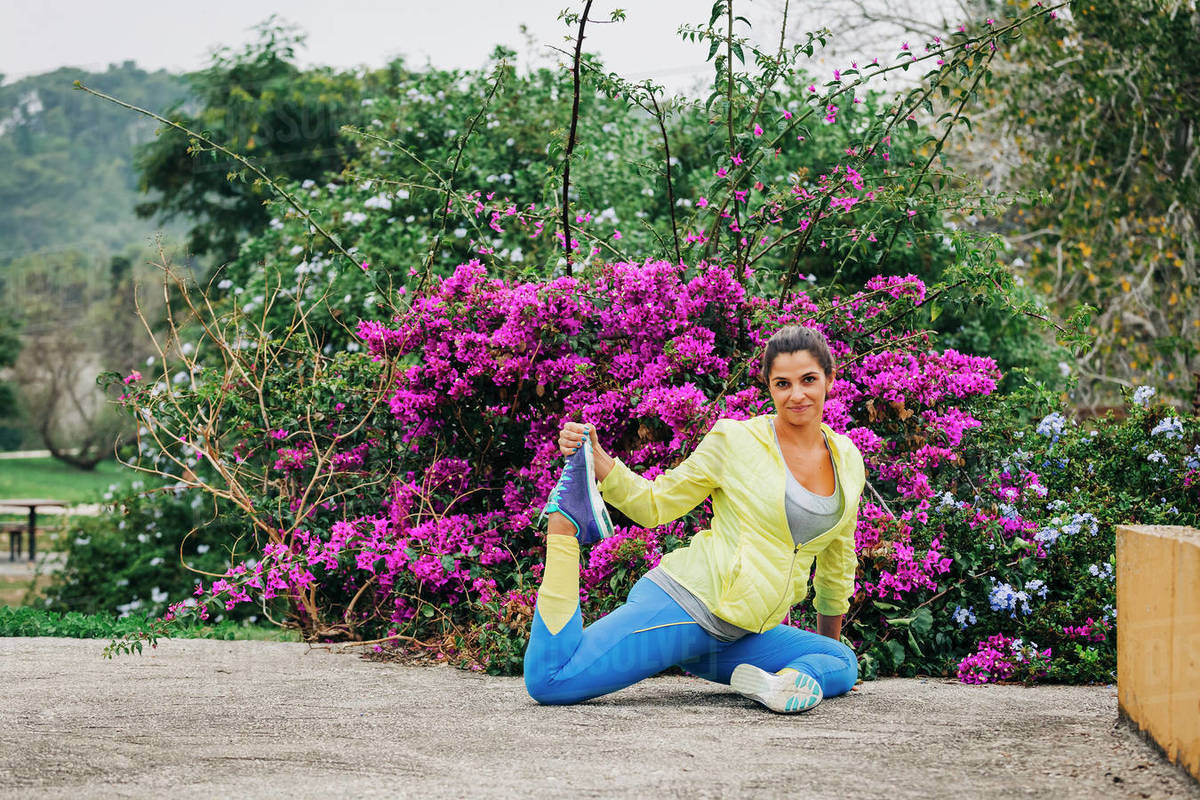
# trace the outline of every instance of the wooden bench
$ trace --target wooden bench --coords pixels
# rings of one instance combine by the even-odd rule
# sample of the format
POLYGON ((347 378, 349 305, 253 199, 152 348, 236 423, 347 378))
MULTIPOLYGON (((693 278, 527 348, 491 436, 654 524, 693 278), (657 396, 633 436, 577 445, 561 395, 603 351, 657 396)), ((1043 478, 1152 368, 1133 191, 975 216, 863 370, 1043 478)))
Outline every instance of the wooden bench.
MULTIPOLYGON (((28 550, 30 562, 36 562, 37 509, 44 506, 57 507, 65 507, 69 505, 67 502, 53 499, 0 499, 0 508, 22 508, 28 511, 28 524, 23 528, 29 532, 28 550)), ((19 542, 19 533, 10 532, 10 560, 15 560, 13 551, 11 549, 13 542, 19 542)))
POLYGON ((12 522, 0 522, 0 536, 4 533, 8 533, 10 542, 10 561, 15 561, 22 550, 22 536, 28 529, 27 523, 14 521, 12 522))

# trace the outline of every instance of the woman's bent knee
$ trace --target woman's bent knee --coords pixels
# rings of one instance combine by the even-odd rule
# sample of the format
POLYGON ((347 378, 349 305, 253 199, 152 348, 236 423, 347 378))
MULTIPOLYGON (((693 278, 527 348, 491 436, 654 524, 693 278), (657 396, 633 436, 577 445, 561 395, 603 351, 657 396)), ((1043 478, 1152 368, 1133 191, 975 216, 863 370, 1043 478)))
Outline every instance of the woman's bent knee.
POLYGON ((579 702, 583 699, 568 683, 556 681, 549 674, 526 671, 524 679, 527 692, 534 701, 542 705, 565 705, 579 702))

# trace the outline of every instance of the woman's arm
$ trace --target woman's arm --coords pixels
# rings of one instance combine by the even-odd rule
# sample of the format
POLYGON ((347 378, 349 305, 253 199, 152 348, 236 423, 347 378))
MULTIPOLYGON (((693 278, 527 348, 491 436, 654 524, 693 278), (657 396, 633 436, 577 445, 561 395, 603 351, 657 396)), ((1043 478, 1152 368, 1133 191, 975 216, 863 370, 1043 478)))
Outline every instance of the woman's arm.
POLYGON ((840 640, 843 619, 843 615, 828 616, 818 613, 817 618, 817 633, 835 640, 840 640))
POLYGON ((650 480, 634 473, 618 459, 612 457, 600 446, 594 428, 580 423, 566 423, 559 437, 560 450, 569 455, 578 447, 586 430, 592 443, 594 468, 604 499, 642 527, 655 527, 683 516, 697 506, 719 486, 725 454, 725 430, 720 419, 687 459, 676 467, 650 480))
MULTIPOLYGON (((848 612, 850 599, 854 592, 854 582, 857 566, 854 526, 847 530, 828 543, 816 557, 816 568, 813 578, 814 599, 812 604, 820 617, 837 618, 839 630, 842 616, 848 612)), ((857 502, 854 508, 849 511, 857 516, 857 502)))

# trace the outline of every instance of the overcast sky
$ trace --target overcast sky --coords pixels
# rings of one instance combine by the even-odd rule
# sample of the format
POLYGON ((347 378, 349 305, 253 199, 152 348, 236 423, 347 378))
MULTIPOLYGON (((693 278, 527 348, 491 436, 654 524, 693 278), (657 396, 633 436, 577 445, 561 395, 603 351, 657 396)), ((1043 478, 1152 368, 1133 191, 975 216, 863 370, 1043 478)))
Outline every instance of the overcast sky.
MULTIPOLYGON (((562 45, 566 28, 556 17, 564 7, 583 7, 573 0, 441 0, 433 3, 408 0, 290 0, 281 3, 258 0, 207 0, 201 5, 173 0, 0 0, 0 70, 6 82, 67 65, 102 71, 109 63, 133 60, 146 69, 194 70, 205 66, 213 49, 220 46, 239 48, 253 38, 251 28, 274 13, 308 33, 307 47, 301 54, 301 63, 346 67, 363 64, 377 66, 400 54, 415 66, 429 61, 440 67, 479 67, 496 44, 503 43, 517 50, 523 63, 552 61, 556 56, 546 45, 562 45), (532 45, 520 31, 522 23, 529 27, 532 45)), ((632 79, 652 77, 681 89, 705 74, 704 52, 699 45, 684 45, 675 33, 682 22, 704 23, 710 3, 693 0, 636 0, 622 3, 596 0, 590 17, 605 20, 614 7, 625 7, 629 18, 624 24, 591 26, 587 46, 615 70, 632 79)), ((762 0, 749 7, 752 20, 763 19, 760 35, 767 42, 766 20, 778 18, 773 0, 762 0)))
MULTIPOLYGON (((252 28, 273 14, 307 32, 307 48, 298 55, 303 65, 378 66, 401 54, 415 67, 428 62, 442 68, 474 68, 483 65, 495 44, 504 44, 518 51, 521 66, 552 63, 557 56, 548 45, 564 45, 565 26, 556 19, 563 7, 582 8, 582 0, 286 0, 206 0, 202 5, 174 0, 0 0, 0 71, 6 82, 69 65, 102 72, 109 64, 132 60, 148 70, 192 71, 206 66, 213 49, 223 46, 239 49, 254 38, 252 28)), ((711 3, 702 0, 595 0, 590 18, 605 20, 614 8, 625 7, 628 17, 624 23, 591 25, 586 47, 600 56, 608 67, 633 80, 651 77, 672 89, 683 90, 707 81, 703 46, 682 43, 676 32, 681 23, 705 23, 711 3)), ((834 11, 855 6, 854 0, 791 0, 790 40, 794 42, 801 32, 827 26, 842 32, 834 11)), ((893 32, 872 43, 849 40, 867 35, 858 25, 834 41, 843 56, 826 59, 819 54, 809 68, 816 73, 845 65, 850 58, 891 57, 893 32)), ((776 43, 784 0, 741 0, 735 8, 754 22, 753 39, 761 43, 776 43)), ((885 6, 892 18, 936 15, 939 7, 953 18, 957 0, 865 0, 869 4, 885 6)))

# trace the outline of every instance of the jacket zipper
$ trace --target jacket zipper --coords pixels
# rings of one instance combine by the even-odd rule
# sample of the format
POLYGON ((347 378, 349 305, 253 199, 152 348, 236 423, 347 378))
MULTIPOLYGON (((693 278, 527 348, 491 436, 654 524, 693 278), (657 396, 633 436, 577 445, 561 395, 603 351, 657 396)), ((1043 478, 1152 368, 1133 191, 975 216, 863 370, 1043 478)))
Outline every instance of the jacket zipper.
MULTIPOLYGON (((797 545, 794 548, 788 574, 786 579, 784 585, 780 600, 772 610, 768 620, 774 617, 781 604, 787 600, 791 593, 791 579, 793 574, 796 557, 802 545, 797 545)), ((767 622, 765 620, 760 627, 759 634, 763 633, 766 627, 767 622)))
MULTIPOLYGON (((780 599, 769 616, 768 620, 774 617, 779 608, 789 597, 791 593, 791 579, 794 572, 795 560, 804 543, 794 546, 788 573, 780 599)), ((776 455, 784 472, 785 492, 788 467, 780 451, 776 455)), ((834 453, 835 448, 831 441, 827 443, 830 450, 831 459, 837 462, 838 456, 834 453)), ((848 503, 835 526, 840 526, 849 509, 848 503)), ((784 505, 784 516, 786 524, 786 500, 781 497, 781 505, 784 505)), ((759 634, 763 633, 767 624, 765 620, 760 627, 759 634)), ((780 450, 776 439, 776 451, 780 450)), ((773 420, 769 423, 773 426, 773 420)), ((772 432, 773 438, 776 433, 772 432)), ((833 468, 837 469, 836 463, 833 468)))

